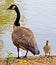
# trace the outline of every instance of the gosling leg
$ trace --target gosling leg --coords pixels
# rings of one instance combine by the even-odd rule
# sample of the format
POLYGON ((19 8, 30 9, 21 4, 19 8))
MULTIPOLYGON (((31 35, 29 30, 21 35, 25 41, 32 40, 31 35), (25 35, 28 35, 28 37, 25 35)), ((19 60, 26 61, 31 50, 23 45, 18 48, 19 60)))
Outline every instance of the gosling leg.
POLYGON ((50 57, 50 53, 49 51, 49 55, 50 57))

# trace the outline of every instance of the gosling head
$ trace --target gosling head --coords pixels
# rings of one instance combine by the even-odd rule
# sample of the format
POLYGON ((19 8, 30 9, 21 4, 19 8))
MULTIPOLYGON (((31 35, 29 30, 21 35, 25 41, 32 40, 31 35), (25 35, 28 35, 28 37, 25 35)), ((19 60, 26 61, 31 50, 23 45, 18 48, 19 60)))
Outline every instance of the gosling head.
POLYGON ((46 45, 48 45, 49 41, 47 39, 46 41, 46 45))
POLYGON ((19 8, 14 4, 11 4, 13 5, 9 6, 8 10, 15 10, 19 8))

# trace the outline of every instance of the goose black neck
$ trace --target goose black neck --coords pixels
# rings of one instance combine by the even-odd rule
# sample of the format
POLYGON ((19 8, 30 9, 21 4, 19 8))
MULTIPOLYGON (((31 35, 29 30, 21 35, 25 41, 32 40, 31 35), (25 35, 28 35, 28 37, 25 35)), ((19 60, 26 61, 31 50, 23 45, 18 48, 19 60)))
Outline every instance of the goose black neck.
POLYGON ((18 7, 16 7, 15 10, 17 14, 17 17, 14 23, 15 26, 20 26, 19 19, 20 21, 20 13, 18 7))

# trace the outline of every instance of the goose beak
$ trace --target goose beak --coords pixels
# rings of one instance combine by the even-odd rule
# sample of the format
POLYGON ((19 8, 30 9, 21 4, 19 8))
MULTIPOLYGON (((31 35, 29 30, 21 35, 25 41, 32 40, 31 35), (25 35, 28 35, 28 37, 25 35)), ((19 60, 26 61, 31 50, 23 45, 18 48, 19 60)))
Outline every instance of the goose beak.
POLYGON ((8 8, 7 9, 7 10, 11 10, 11 7, 10 7, 8 8))
POLYGON ((7 8, 8 11, 10 8, 7 8))

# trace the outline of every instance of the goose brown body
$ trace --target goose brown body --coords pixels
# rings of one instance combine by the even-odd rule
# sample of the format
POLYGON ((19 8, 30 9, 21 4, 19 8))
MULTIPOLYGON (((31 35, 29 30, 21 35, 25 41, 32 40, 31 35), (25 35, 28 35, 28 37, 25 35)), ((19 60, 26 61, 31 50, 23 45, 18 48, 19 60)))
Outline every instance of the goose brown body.
POLYGON ((35 54, 39 54, 40 53, 38 49, 38 47, 36 41, 36 40, 33 33, 30 29, 25 27, 21 27, 19 22, 20 18, 20 14, 19 10, 17 6, 13 4, 14 5, 12 5, 7 9, 14 10, 15 10, 17 14, 17 17, 15 22, 14 23, 13 27, 14 29, 12 33, 12 38, 13 44, 17 47, 18 53, 18 59, 19 57, 19 48, 23 48, 22 49, 27 51, 26 55, 24 56, 26 57, 29 49, 29 51, 31 51, 35 56, 35 54))
POLYGON ((12 35, 12 39, 15 46, 23 49, 24 50, 28 50, 28 49, 34 53, 34 54, 37 53, 35 54, 39 53, 35 51, 38 51, 36 50, 37 48, 36 44, 37 45, 33 32, 29 29, 24 27, 18 27, 13 31, 12 35))
POLYGON ((12 39, 15 46, 18 47, 18 46, 24 50, 31 49, 29 48, 33 49, 29 51, 36 52, 36 49, 35 48, 37 44, 33 33, 30 29, 23 27, 18 27, 13 31, 12 35, 12 39))

